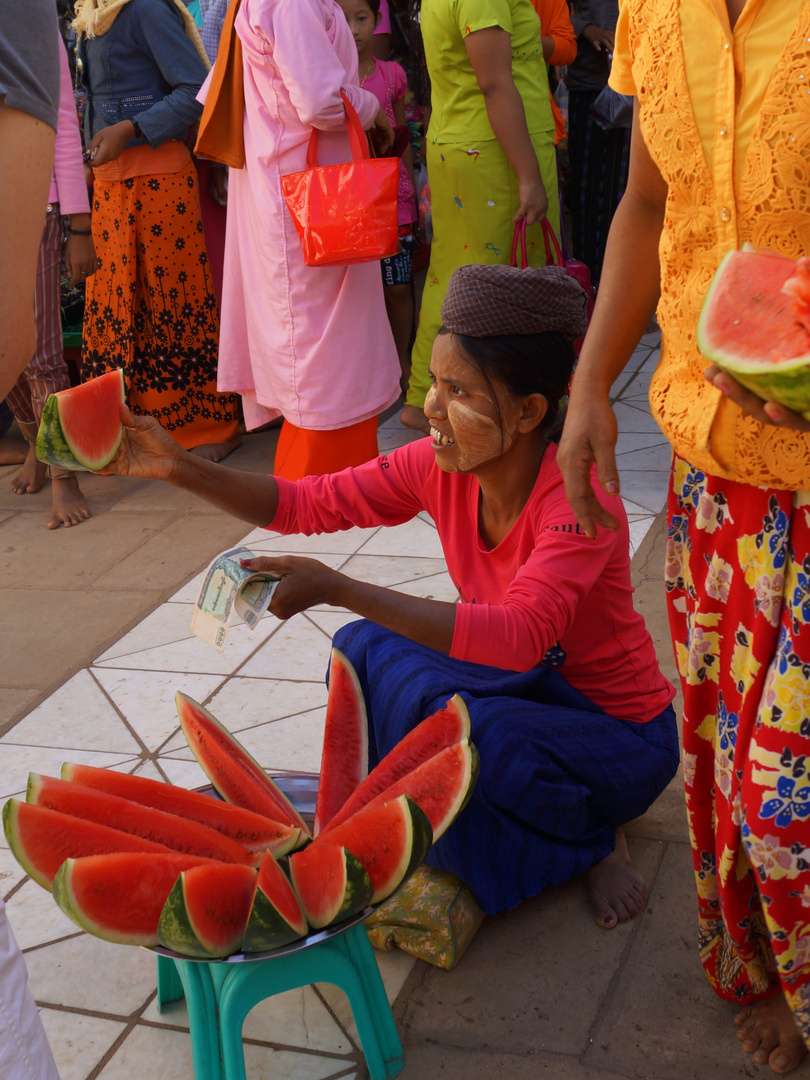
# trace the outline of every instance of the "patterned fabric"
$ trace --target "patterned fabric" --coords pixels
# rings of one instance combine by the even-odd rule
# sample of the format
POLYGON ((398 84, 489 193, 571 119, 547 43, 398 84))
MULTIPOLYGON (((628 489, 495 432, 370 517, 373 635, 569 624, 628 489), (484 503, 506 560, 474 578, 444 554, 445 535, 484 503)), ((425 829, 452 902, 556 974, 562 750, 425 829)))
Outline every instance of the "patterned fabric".
POLYGON ((679 755, 675 719, 671 705, 649 723, 615 720, 574 688, 556 671, 542 666, 521 674, 450 658, 364 620, 340 629, 333 644, 348 657, 358 674, 367 706, 369 726, 369 764, 372 768, 404 735, 459 691, 469 708, 472 738, 481 759, 478 781, 466 808, 430 851, 427 864, 456 874, 470 887, 483 911, 492 914, 513 907, 547 888, 581 874, 614 850, 615 827, 644 813, 676 773, 679 755))
POLYGON ((371 944, 380 950, 389 951, 398 948, 420 959, 446 970, 452 969, 462 957, 485 917, 470 889, 455 875, 422 864, 394 896, 384 903, 365 922, 371 944))
POLYGON ((711 984, 721 997, 743 1003, 769 996, 780 983, 805 1041, 810 1045, 810 788, 808 746, 810 731, 810 504, 810 493, 758 488, 712 477, 675 457, 669 498, 670 528, 667 551, 666 576, 670 622, 684 693, 684 774, 699 905, 701 956, 711 984))
POLYGON ((567 274, 563 267, 549 266, 522 269, 510 266, 466 265, 455 270, 451 276, 441 310, 441 322, 450 331, 475 338, 482 338, 503 335, 518 335, 557 331, 572 342, 581 337, 587 329, 587 296, 581 285, 567 274))
POLYGON ((53 204, 48 209, 39 250, 34 301, 34 315, 37 337, 35 354, 7 396, 7 401, 16 420, 20 423, 39 424, 45 402, 50 394, 66 389, 70 386, 69 374, 63 355, 62 332, 60 313, 60 283, 64 230, 59 204, 53 204))
POLYGON ((202 228, 194 165, 190 163, 175 174, 145 175, 121 181, 95 180, 92 221, 98 268, 87 284, 82 359, 82 378, 88 379, 119 367, 124 368, 129 406, 136 415, 153 415, 187 450, 199 445, 230 441, 237 433, 236 397, 216 392, 218 319, 202 228))
POLYGON ((660 250, 662 292, 658 313, 663 335, 662 357, 649 391, 653 412, 675 450, 705 472, 752 484, 798 490, 810 490, 810 434, 761 423, 735 406, 702 376, 707 363, 696 347, 696 327, 703 299, 722 256, 745 243, 795 258, 810 252, 810 215, 806 196, 810 179, 810 141, 803 134, 810 124, 810 97, 804 84, 810 79, 810 4, 791 1, 789 18, 783 0, 758 0, 746 4, 746 13, 735 23, 733 50, 718 16, 720 5, 682 0, 630 0, 622 6, 611 83, 619 91, 638 94, 641 126, 647 146, 669 189, 660 250), (751 116, 750 96, 761 90, 766 87, 745 155, 735 152, 737 116, 751 116), (627 19, 633 75, 629 83, 613 81, 621 64, 619 29, 627 19), (735 56, 753 56, 757 76, 735 79, 735 56), (703 103, 712 139, 707 147, 693 109, 693 101, 703 103), (687 55, 689 74, 705 73, 700 87, 687 80, 687 55), (706 66, 715 64, 719 74, 716 81, 705 75, 706 66), (692 36, 680 35, 689 10, 692 36), (748 45, 736 38, 747 31, 748 45), (715 163, 711 173, 707 165, 707 154, 715 163))

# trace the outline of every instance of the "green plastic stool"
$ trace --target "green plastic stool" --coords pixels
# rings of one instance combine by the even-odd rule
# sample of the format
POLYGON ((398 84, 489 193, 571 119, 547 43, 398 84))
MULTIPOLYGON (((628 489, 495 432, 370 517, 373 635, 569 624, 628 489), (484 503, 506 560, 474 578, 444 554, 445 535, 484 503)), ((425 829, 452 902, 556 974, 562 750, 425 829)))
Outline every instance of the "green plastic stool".
POLYGON ((270 996, 313 983, 332 983, 347 993, 371 1080, 388 1080, 398 1074, 404 1065, 402 1048, 373 951, 364 925, 360 922, 343 932, 313 945, 273 957, 235 963, 194 961, 158 955, 158 1008, 185 996, 188 1008, 195 1080, 246 1080, 241 1028, 252 1007, 270 996))

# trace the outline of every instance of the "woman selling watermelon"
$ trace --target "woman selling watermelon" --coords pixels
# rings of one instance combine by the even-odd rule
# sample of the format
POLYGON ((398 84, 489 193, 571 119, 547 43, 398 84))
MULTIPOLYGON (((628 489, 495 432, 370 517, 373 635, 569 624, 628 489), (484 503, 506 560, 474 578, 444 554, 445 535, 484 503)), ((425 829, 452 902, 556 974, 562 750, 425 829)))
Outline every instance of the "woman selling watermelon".
POLYGON ((436 524, 460 604, 418 598, 351 579, 309 558, 258 558, 249 565, 281 576, 270 610, 282 619, 321 603, 349 608, 365 619, 341 629, 334 643, 351 659, 363 686, 369 714, 370 765, 383 756, 415 725, 459 691, 468 705, 482 769, 471 802, 429 855, 430 864, 455 872, 470 886, 487 913, 508 909, 549 886, 583 873, 596 920, 607 928, 634 915, 643 903, 644 883, 631 865, 619 825, 643 813, 673 777, 679 761, 672 688, 659 672, 651 639, 632 605, 626 520, 620 499, 607 499, 622 525, 618 534, 602 528, 592 540, 579 528, 566 500, 556 458, 560 403, 575 360, 571 344, 585 329, 585 293, 562 269, 467 266, 454 272, 442 310, 443 327, 434 345, 426 410, 432 435, 351 470, 295 482, 235 471, 187 455, 153 419, 126 416, 124 440, 110 472, 169 481, 252 523, 283 533, 318 533, 402 523, 427 510, 436 524))

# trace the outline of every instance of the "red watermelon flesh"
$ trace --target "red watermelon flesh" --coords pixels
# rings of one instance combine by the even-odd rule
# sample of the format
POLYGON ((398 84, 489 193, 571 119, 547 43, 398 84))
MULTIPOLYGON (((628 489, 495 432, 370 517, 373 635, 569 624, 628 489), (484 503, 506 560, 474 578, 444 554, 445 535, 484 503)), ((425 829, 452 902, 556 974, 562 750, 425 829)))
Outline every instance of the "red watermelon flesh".
POLYGON ((293 884, 307 921, 313 928, 318 929, 347 919, 360 912, 372 902, 373 888, 369 875, 359 860, 344 847, 328 843, 314 844, 290 857, 290 867, 293 884))
POLYGON ((90 766, 65 763, 62 768, 62 779, 74 783, 128 799, 136 803, 198 822, 245 846, 251 852, 271 851, 277 858, 296 848, 301 836, 300 829, 287 826, 205 794, 153 779, 90 766))
POLYGON ((462 698, 457 694, 447 702, 447 706, 424 720, 403 738, 372 771, 324 828, 322 833, 328 833, 357 813, 364 806, 389 789, 404 776, 444 749, 470 738, 470 723, 468 711, 462 698))
POLYGON ((282 869, 268 851, 262 860, 245 930, 242 946, 243 952, 260 952, 280 947, 306 935, 308 924, 294 891, 282 869))
MULTIPOLYGON (((118 369, 53 395, 56 409, 58 425, 67 447, 80 466, 92 470, 101 470, 115 457, 123 435, 120 407, 125 401, 125 388, 123 371, 118 369)), ((51 434, 58 441, 59 430, 51 434)))
POLYGON ((370 808, 384 801, 407 795, 426 815, 431 825, 434 843, 441 837, 465 805, 477 778, 478 768, 478 755, 472 743, 465 741, 446 748, 407 774, 366 806, 370 808))
MULTIPOLYGON (((322 834, 301 854, 313 859, 321 846, 342 846, 358 859, 368 874, 373 888, 372 903, 377 903, 389 896, 423 860, 432 843, 432 832, 426 814, 404 794, 397 798, 364 807, 343 824, 322 834)), ((290 860, 292 865, 298 856, 293 855, 290 860)))
POLYGON ((4 831, 10 848, 18 862, 34 881, 50 892, 55 874, 66 859, 120 852, 151 852, 155 854, 169 854, 169 849, 162 844, 125 833, 119 830, 42 807, 9 799, 3 808, 4 831))
POLYGON ((176 692, 176 702, 182 730, 195 757, 215 788, 226 801, 301 830, 303 835, 310 836, 309 829, 289 800, 241 744, 209 711, 182 692, 176 692))
POLYGON ((355 671, 349 660, 338 650, 333 647, 331 655, 328 700, 326 713, 322 755, 313 832, 315 836, 330 822, 368 774, 368 731, 366 710, 361 686, 355 671))
POLYGON ((120 830, 161 844, 170 849, 226 862, 258 863, 259 855, 250 852, 242 845, 199 823, 141 805, 126 799, 65 781, 31 773, 29 778, 27 802, 120 830))
POLYGON ((205 958, 229 956, 240 949, 255 888, 257 872, 249 866, 211 863, 183 871, 169 894, 161 912, 157 933, 160 944, 183 954, 205 958))
POLYGON ((181 872, 211 861, 200 857, 175 853, 161 854, 119 853, 66 860, 55 875, 53 886, 53 895, 59 906, 72 920, 91 934, 116 943, 152 947, 158 944, 157 930, 162 909, 181 872))

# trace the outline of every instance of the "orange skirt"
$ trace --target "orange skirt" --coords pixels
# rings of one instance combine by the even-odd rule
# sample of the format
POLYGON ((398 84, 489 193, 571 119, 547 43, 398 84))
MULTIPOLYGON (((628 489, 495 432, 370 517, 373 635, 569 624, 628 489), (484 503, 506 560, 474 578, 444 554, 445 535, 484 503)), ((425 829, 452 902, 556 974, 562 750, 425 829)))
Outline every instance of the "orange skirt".
POLYGON ((218 314, 201 222, 196 172, 191 161, 178 172, 140 175, 119 180, 96 177, 93 196, 92 224, 99 269, 87 280, 81 375, 85 380, 120 367, 124 370, 129 406, 136 415, 153 415, 185 449, 233 440, 238 432, 237 396, 217 393, 218 314))
POLYGON ((297 427, 285 419, 280 432, 275 457, 274 474, 289 480, 297 480, 308 475, 324 475, 362 464, 377 457, 377 418, 373 417, 359 423, 333 430, 311 430, 297 427))

